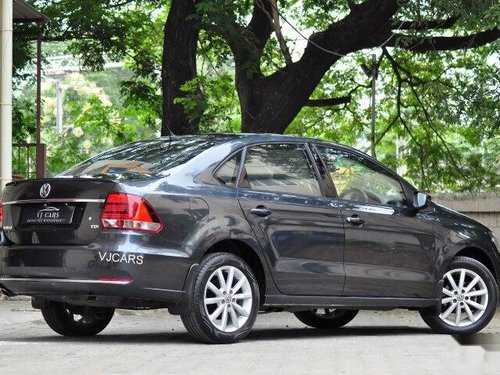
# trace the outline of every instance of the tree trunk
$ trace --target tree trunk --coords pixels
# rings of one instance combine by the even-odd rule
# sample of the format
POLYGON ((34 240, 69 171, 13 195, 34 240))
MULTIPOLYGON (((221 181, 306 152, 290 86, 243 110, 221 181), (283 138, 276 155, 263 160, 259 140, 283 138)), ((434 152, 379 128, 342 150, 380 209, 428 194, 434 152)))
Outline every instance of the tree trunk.
POLYGON ((377 46, 384 42, 392 26, 391 19, 398 8, 396 0, 372 0, 356 5, 349 15, 342 20, 332 24, 325 30, 312 35, 308 44, 300 60, 282 68, 272 75, 265 78, 261 73, 249 75, 245 67, 246 60, 236 58, 236 83, 240 101, 243 132, 262 132, 283 133, 289 125, 305 105, 327 71, 343 56, 354 51, 377 46))
POLYGON ((265 77, 246 79, 244 72, 237 74, 237 85, 242 115, 242 132, 256 133, 283 133, 307 102, 324 75, 333 63, 331 57, 326 57, 321 61, 317 61, 313 69, 305 64, 297 63, 288 67, 270 77, 265 77))
POLYGON ((197 77, 196 62, 197 43, 200 29, 199 22, 192 17, 196 14, 196 4, 199 0, 173 0, 171 6, 164 30, 164 40, 162 72, 163 114, 161 134, 166 135, 172 133, 180 135, 185 134, 196 134, 198 130, 199 119, 187 116, 182 105, 174 102, 178 98, 186 96, 181 90, 181 85, 197 77))

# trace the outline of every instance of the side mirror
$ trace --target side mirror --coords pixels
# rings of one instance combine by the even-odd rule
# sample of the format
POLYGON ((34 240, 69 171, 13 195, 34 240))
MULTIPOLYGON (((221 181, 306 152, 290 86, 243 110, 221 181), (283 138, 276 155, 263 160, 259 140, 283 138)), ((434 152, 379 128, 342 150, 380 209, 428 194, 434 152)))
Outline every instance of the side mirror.
POLYGON ((429 201, 431 200, 431 196, 428 194, 424 192, 418 192, 416 195, 414 206, 418 209, 422 209, 428 206, 429 201))

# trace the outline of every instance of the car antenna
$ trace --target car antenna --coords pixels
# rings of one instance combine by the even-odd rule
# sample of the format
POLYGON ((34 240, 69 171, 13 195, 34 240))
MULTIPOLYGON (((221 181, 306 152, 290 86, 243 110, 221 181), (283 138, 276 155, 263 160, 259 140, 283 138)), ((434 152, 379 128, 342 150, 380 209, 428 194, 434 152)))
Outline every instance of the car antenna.
POLYGON ((167 129, 169 134, 168 133, 169 138, 175 137, 176 136, 175 134, 170 127, 168 123, 165 123, 165 125, 167 129))

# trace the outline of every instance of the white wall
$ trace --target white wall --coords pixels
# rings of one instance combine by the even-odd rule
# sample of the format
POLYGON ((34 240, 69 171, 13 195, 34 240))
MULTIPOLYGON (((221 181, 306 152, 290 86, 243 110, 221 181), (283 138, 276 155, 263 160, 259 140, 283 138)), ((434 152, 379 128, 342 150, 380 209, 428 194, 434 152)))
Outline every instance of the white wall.
POLYGON ((488 227, 500 238, 500 193, 495 193, 449 193, 432 195, 432 200, 437 203, 462 213, 480 222, 488 227))
POLYGON ((0 0, 0 192, 6 183, 10 182, 12 175, 12 63, 13 13, 13 0, 0 0))

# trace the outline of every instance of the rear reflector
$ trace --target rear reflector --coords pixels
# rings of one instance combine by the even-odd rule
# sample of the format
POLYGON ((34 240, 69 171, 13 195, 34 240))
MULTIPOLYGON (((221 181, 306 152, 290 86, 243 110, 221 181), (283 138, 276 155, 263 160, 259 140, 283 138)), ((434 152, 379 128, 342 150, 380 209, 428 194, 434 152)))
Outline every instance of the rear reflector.
POLYGON ((103 229, 110 229, 133 230, 152 232, 157 233, 162 229, 163 225, 157 214, 151 206, 146 200, 139 196, 123 193, 111 192, 106 199, 103 212, 101 216, 101 225, 103 229))
POLYGON ((1 201, 0 202, 0 229, 2 229, 3 225, 2 227, 3 217, 3 209, 1 201))

